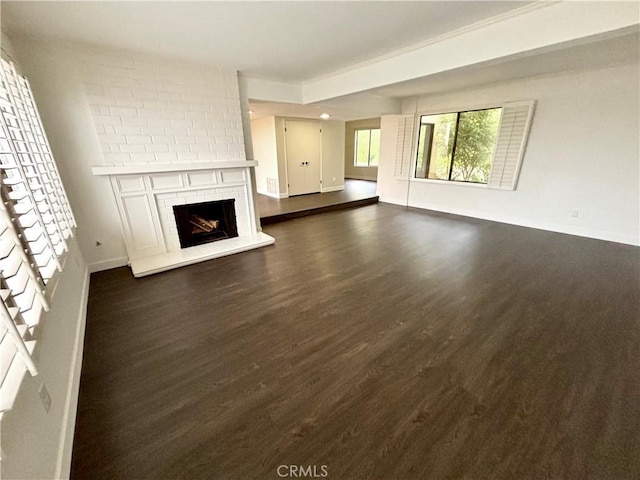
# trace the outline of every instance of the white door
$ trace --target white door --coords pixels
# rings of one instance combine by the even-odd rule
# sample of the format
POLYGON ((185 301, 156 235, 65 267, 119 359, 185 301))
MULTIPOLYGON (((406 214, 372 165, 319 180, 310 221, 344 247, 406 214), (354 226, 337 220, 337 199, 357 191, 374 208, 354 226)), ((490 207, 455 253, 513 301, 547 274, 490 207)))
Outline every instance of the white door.
POLYGON ((321 171, 320 167, 321 155, 321 134, 319 122, 312 122, 285 120, 285 143, 289 189, 288 187, 289 196, 321 192, 321 171))

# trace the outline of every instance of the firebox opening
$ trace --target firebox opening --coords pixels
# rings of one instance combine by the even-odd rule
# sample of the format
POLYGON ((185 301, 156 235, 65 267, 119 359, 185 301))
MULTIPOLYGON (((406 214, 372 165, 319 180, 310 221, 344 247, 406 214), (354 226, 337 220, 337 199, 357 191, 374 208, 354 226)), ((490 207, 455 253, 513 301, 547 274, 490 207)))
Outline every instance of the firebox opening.
POLYGON ((173 206, 181 248, 187 248, 193 246, 238 236, 234 202, 235 204, 235 199, 228 199, 219 201, 207 202, 185 205, 177 205, 173 206))

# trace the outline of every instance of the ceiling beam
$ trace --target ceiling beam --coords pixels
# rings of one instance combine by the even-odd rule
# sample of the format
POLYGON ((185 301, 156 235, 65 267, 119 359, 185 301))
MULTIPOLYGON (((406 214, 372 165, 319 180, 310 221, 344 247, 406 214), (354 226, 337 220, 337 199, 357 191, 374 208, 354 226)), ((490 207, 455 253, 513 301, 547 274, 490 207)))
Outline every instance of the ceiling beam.
POLYGON ((263 101, 289 103, 299 104, 303 103, 302 92, 302 85, 277 81, 267 80, 246 76, 240 73, 239 78, 240 85, 244 90, 251 101, 263 101))
POLYGON ((577 41, 591 42, 597 36, 614 35, 618 32, 627 32, 640 24, 640 8, 637 2, 545 2, 535 3, 479 23, 370 61, 306 82, 302 86, 303 103, 312 103, 368 90, 378 87, 427 76, 463 67, 550 48, 558 48, 564 44, 575 45, 577 41))

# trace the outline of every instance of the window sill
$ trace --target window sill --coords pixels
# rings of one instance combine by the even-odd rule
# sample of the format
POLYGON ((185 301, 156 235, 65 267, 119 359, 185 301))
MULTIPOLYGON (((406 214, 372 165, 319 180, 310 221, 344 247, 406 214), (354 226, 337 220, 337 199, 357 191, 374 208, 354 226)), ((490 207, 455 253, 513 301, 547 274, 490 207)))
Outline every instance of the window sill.
POLYGON ((356 165, 352 165, 356 168, 378 168, 378 166, 372 166, 356 165))
POLYGON ((430 179, 414 178, 409 179, 411 182, 422 183, 434 184, 446 186, 456 186, 478 188, 485 189, 489 188, 487 184, 474 183, 470 182, 460 182, 444 180, 430 179))

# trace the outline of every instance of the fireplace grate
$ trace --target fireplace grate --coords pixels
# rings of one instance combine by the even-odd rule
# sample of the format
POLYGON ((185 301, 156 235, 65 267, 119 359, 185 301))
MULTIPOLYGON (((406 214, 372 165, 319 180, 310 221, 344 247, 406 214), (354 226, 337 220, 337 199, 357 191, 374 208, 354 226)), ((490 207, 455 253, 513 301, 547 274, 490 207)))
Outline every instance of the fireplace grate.
POLYGON ((172 206, 174 212, 181 248, 185 248, 238 236, 235 209, 235 199, 172 206))

